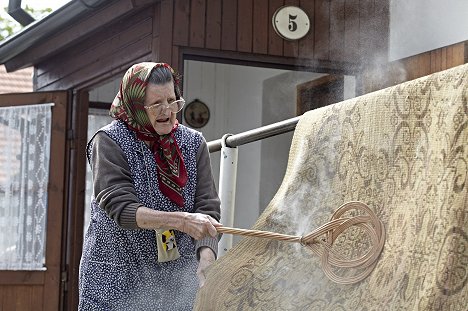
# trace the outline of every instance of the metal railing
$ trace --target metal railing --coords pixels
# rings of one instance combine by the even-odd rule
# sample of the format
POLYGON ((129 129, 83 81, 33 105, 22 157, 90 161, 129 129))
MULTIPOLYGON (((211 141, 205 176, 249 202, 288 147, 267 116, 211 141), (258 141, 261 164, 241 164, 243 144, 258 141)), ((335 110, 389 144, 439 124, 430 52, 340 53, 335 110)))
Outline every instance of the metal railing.
MULTIPOLYGON (((230 134, 225 138, 225 142, 226 146, 232 148, 245 144, 263 139, 292 131, 295 129, 296 125, 300 118, 300 116, 297 117, 278 122, 268 125, 237 134, 230 134)), ((207 143, 210 153, 216 152, 221 150, 223 138, 214 140, 207 143)))
MULTIPOLYGON (((294 130, 300 118, 296 117, 236 134, 226 134, 220 139, 208 142, 207 144, 210 153, 221 151, 220 171, 219 180, 219 195, 221 202, 222 224, 232 228, 234 224, 235 198, 237 174, 238 146, 270 137, 289 132, 294 130)), ((220 242, 219 256, 224 255, 232 246, 233 235, 224 235, 220 242)))

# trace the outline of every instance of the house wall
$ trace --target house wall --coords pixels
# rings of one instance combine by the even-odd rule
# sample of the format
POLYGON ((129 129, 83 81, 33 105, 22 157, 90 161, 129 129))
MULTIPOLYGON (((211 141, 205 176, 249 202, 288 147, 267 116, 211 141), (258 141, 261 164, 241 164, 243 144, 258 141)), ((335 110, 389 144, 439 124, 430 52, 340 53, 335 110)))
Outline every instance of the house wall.
POLYGON ((159 58, 177 66, 179 61, 178 56, 180 48, 187 47, 255 54, 259 56, 263 55, 298 58, 313 60, 359 62, 377 50, 387 52, 387 40, 380 40, 388 37, 388 14, 389 4, 387 0, 382 1, 356 0, 347 1, 341 0, 291 0, 287 1, 279 0, 207 0, 205 1, 161 1, 161 9, 162 25, 173 25, 160 32, 159 58), (311 23, 311 29, 305 37, 297 41, 282 40, 275 32, 272 26, 271 19, 275 11, 283 5, 295 5, 301 7, 307 14, 311 23), (173 42, 173 46, 161 44, 164 42, 173 42))
MULTIPOLYGON (((241 63, 246 59, 253 65, 281 68, 287 63, 291 69, 305 68, 311 72, 330 73, 346 71, 349 67, 373 64, 373 57, 386 60, 388 46, 389 1, 351 0, 298 0, 294 1, 274 0, 201 0, 195 1, 165 0, 131 9, 133 1, 120 0, 108 7, 97 11, 90 17, 71 29, 78 31, 88 26, 94 26, 102 20, 109 20, 91 34, 81 37, 55 55, 36 64, 36 90, 69 89, 90 89, 121 76, 130 65, 139 61, 163 61, 171 63, 176 69, 184 70, 184 56, 188 59, 194 55, 200 59, 206 56, 212 61, 241 63), (311 31, 299 41, 285 41, 275 33, 271 24, 271 17, 277 8, 284 5, 298 5, 306 11, 311 21, 311 31), (110 16, 115 10, 126 11, 122 18, 111 20, 110 16)), ((390 84, 457 64, 465 59, 465 44, 444 50, 428 52, 430 60, 427 64, 427 55, 422 55, 385 67, 369 68, 358 80, 360 92, 368 92, 390 84), (423 70, 418 64, 424 64, 423 70)), ((235 111, 226 119, 226 113, 233 104, 214 100, 216 107, 211 107, 221 119, 216 125, 210 124, 202 131, 216 139, 228 131, 238 132, 276 121, 274 115, 269 115, 265 105, 256 108, 250 115, 258 118, 252 123, 235 111)), ((233 88, 222 66, 206 67, 200 74, 200 83, 213 84, 207 90, 216 96, 226 91, 223 81, 233 88)), ((262 199, 255 193, 254 200, 264 208, 280 179, 276 179, 268 189, 263 188, 258 192, 270 194, 262 199)), ((50 38, 51 42, 57 41, 59 37, 66 37, 67 29, 56 38, 50 38)), ((265 142, 263 150, 267 151, 274 147, 265 142)), ((253 84, 262 91, 261 79, 253 84)), ((183 84, 194 90, 188 83, 196 83, 194 78, 183 84)), ((269 165, 265 161, 264 178, 270 176, 265 169, 269 165)), ((197 91, 187 91, 191 97, 197 91)), ((262 155, 257 153, 253 158, 258 159, 262 155)), ((287 113, 282 115, 283 119, 288 117, 287 113)))
MULTIPOLYGON (((182 53, 189 54, 196 50, 198 55, 208 55, 222 59, 229 58, 239 62, 247 58, 270 67, 282 67, 286 63, 292 66, 306 66, 316 71, 327 72, 347 69, 372 56, 375 52, 386 53, 388 37, 388 20, 389 0, 378 1, 364 0, 287 0, 192 0, 163 0, 152 5, 129 9, 133 2, 128 0, 121 0, 112 4, 112 10, 129 11, 122 17, 110 22, 111 8, 107 7, 97 11, 90 17, 49 39, 51 43, 67 39, 68 31, 70 36, 94 26, 95 31, 72 42, 52 57, 48 57, 36 64, 36 90, 47 90, 91 87, 111 79, 135 62, 147 60, 168 62, 182 71, 182 53), (311 22, 311 29, 305 37, 297 41, 282 40, 275 32, 270 21, 274 12, 283 5, 298 5, 307 13, 311 22), (102 20, 110 21, 96 28, 95 25, 102 20)), ((41 53, 49 40, 41 44, 41 53)), ((32 49, 26 53, 33 55, 38 54, 32 49)))
MULTIPOLYGON (((79 89, 101 83, 107 80, 115 78, 114 76, 123 72, 135 62, 150 60, 153 46, 154 10, 152 6, 133 11, 123 18, 103 26, 91 36, 87 36, 72 46, 36 65, 36 78, 35 89, 39 91, 74 88, 79 89)), ((102 9, 93 16, 98 23, 100 18, 113 13, 102 9)))
MULTIPOLYGON (((350 68, 360 68, 361 63, 367 63, 377 55, 387 60, 389 29, 389 0, 180 0, 115 0, 104 8, 93 11, 80 20, 17 56, 10 65, 14 68, 31 59, 35 66, 35 89, 39 91, 68 89, 77 91, 78 96, 73 105, 71 140, 77 160, 69 165, 70 200, 69 233, 68 242, 72 251, 67 262, 70 267, 69 300, 70 310, 76 309, 77 299, 77 265, 81 251, 80 216, 84 190, 80 185, 85 163, 83 151, 86 137, 85 120, 88 114, 86 92, 122 76, 123 72, 133 63, 141 61, 164 61, 183 72, 184 58, 196 55, 200 60, 208 56, 211 61, 240 63, 246 60, 255 65, 276 68, 301 69, 323 73, 342 73, 350 68), (302 40, 292 42, 283 40, 275 33, 271 24, 271 18, 276 9, 287 4, 300 6, 307 12, 312 24, 312 30, 302 40)), ((254 127, 259 123, 267 124, 275 118, 273 112, 282 107, 280 101, 268 111, 268 94, 256 95, 245 93, 262 100, 262 107, 256 106, 253 115, 260 118, 253 123, 235 123, 241 128, 254 127)), ((219 82, 218 78, 229 78, 220 66, 210 71, 217 77, 200 75, 201 80, 212 83, 212 88, 206 88, 204 92, 218 95, 222 92, 229 93, 219 82)), ((275 142, 285 148, 282 141, 276 141, 271 138, 260 147, 252 145, 255 152, 252 157, 257 160, 266 153, 271 153, 274 146, 265 144, 275 142)), ((255 82, 257 92, 261 92, 276 79, 285 78, 266 74, 262 83, 255 82)), ((261 168, 254 173, 255 178, 273 178, 268 172, 268 163, 264 161, 261 168)), ((251 188, 262 194, 273 191, 273 184, 266 190, 266 184, 251 188)), ((247 171, 239 173, 239 181, 248 190, 241 178, 251 177, 247 171)), ((217 120, 227 129, 238 132, 237 128, 230 128, 226 120, 217 120)), ((365 76, 357 83, 365 86, 372 77, 365 76)), ((248 217, 259 213, 259 208, 246 211, 248 217)), ((239 122, 245 113, 238 111, 233 114, 239 122)), ((259 207, 269 200, 255 196, 254 200, 260 200, 259 207)), ((246 227, 257 218, 247 218, 246 227)), ((203 130, 207 136, 218 134, 203 130)), ((276 175, 283 174, 279 164, 276 175)), ((188 79, 186 83, 200 83, 188 79)), ((226 117, 226 110, 218 115, 226 117)), ((239 199, 238 206, 245 203, 239 199)), ((191 92, 188 88, 186 94, 190 96, 191 92)), ((216 105, 216 109, 227 109, 216 105)))
POLYGON ((0 65, 0 94, 7 93, 17 93, 32 92, 33 88, 32 78, 33 74, 33 68, 29 67, 24 69, 13 72, 7 73, 4 65, 0 65))
POLYGON ((362 92, 367 93, 398 84, 440 71, 464 64, 468 62, 468 41, 466 41, 429 51, 390 62, 371 67, 364 71, 362 77, 362 92))

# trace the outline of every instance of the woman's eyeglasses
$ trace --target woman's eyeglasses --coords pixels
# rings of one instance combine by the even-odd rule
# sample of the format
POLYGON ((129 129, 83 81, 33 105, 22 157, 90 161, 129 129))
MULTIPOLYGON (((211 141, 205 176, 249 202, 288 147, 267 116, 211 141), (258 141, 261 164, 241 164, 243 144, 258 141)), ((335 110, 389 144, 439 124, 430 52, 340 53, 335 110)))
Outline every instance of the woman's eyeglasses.
POLYGON ((177 113, 182 110, 183 106, 184 108, 185 100, 182 98, 178 99, 180 100, 176 100, 169 103, 160 104, 156 104, 148 106, 144 106, 145 109, 150 112, 157 115, 161 114, 165 109, 169 109, 172 113, 177 113))

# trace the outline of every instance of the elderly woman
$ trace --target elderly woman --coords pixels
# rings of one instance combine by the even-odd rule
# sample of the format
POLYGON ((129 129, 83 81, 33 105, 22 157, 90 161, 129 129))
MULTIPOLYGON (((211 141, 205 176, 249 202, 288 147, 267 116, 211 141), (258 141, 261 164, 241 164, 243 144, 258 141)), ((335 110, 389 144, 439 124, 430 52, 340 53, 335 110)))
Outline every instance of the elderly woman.
POLYGON ((178 77, 168 64, 147 62, 133 65, 124 75, 119 91, 110 109, 110 115, 116 120, 99 130, 88 144, 87 155, 93 174, 94 193, 91 205, 91 220, 85 237, 83 253, 80 266, 80 295, 79 310, 192 310, 197 289, 203 285, 205 269, 216 259, 218 241, 216 227, 220 218, 220 203, 213 180, 206 141, 201 134, 178 123, 175 115, 183 108, 184 102, 180 93, 178 77))

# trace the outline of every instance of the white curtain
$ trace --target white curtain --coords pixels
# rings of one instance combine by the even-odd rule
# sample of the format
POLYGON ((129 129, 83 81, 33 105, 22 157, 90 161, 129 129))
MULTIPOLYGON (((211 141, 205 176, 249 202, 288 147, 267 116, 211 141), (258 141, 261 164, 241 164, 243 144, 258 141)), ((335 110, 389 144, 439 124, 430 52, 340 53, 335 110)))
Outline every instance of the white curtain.
MULTIPOLYGON (((88 131, 87 135, 88 141, 90 140, 97 130, 109 123, 113 120, 109 115, 109 111, 104 109, 90 109, 88 116, 88 131)), ((90 205, 91 197, 93 193, 92 180, 92 173, 89 165, 87 162, 86 169, 86 187, 85 200, 84 231, 85 234, 90 220, 90 205)))
POLYGON ((5 107, 0 107, 0 270, 45 270, 46 224, 49 171, 52 104, 42 104, 25 106, 5 107))

